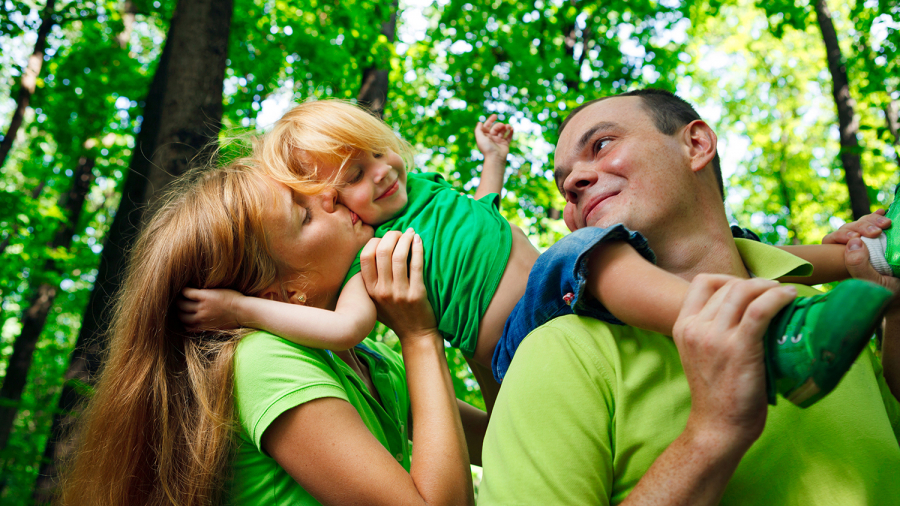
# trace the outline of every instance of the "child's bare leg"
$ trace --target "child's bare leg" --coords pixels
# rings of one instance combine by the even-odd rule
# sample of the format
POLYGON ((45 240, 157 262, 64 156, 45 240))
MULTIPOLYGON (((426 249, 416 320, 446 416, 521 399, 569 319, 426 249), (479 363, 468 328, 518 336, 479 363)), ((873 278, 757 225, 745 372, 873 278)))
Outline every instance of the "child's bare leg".
POLYGON ((601 303, 612 315, 629 325, 647 330, 655 331, 670 336, 690 284, 685 280, 658 267, 647 260, 630 245, 622 240, 603 244, 592 252, 589 262, 589 273, 587 279, 587 292, 601 303))
POLYGON ((788 276, 777 279, 781 282, 812 285, 848 279, 850 275, 846 267, 844 257, 845 244, 822 244, 820 245, 809 245, 785 246, 780 248, 807 261, 813 265, 814 269, 811 276, 788 276))
POLYGON ((491 363, 494 351, 503 332, 505 323, 516 304, 525 292, 529 273, 539 254, 518 226, 511 225, 512 231, 512 246, 509 261, 492 300, 484 314, 479 325, 479 334, 473 359, 469 362, 481 389, 489 413, 500 386, 493 377, 491 370, 491 363))

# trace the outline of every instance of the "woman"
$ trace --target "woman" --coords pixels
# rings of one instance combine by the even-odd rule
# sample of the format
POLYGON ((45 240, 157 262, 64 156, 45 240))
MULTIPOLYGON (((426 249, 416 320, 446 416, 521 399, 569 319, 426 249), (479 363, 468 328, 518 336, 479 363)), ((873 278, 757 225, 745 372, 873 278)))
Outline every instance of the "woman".
MULTIPOLYGON (((307 183, 290 188, 261 176, 244 160, 223 169, 195 173, 183 178, 154 214, 137 242, 112 324, 109 356, 86 415, 78 451, 63 489, 63 504, 212 504, 224 500, 238 504, 455 504, 472 502, 471 480, 463 431, 439 336, 421 282, 421 245, 410 233, 368 243, 372 229, 353 223, 346 208, 336 203, 333 193, 307 183), (364 246, 364 278, 384 322, 393 327, 403 345, 409 400, 406 404, 401 362, 387 347, 367 340, 362 348, 339 353, 301 348, 269 334, 240 332, 188 334, 175 317, 177 297, 184 287, 226 287, 250 294, 333 308, 342 279, 357 250, 364 246), (416 436, 411 465, 404 414, 409 411, 413 421, 411 433, 416 436), (409 276, 404 269, 411 244, 413 253, 409 276)), ((484 415, 461 407, 472 428, 473 440, 483 437, 484 415)))

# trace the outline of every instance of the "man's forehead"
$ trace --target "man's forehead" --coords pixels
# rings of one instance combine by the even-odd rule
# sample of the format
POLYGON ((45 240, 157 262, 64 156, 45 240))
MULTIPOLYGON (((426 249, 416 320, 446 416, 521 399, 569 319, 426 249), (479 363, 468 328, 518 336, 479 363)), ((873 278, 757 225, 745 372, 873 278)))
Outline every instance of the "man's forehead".
POLYGON ((642 98, 635 96, 626 97, 610 97, 596 102, 579 111, 568 120, 568 124, 561 134, 556 149, 564 148, 581 138, 587 130, 599 123, 615 123, 624 127, 636 122, 640 122, 646 119, 646 112, 642 105, 642 98))

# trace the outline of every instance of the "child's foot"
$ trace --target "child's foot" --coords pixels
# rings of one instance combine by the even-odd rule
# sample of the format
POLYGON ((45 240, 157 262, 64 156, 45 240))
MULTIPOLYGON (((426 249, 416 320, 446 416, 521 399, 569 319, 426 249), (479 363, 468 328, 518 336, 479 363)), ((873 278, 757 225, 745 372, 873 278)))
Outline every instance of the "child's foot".
POLYGON ((841 283, 829 292, 809 297, 798 297, 774 317, 765 336, 767 389, 769 403, 774 405, 776 392, 781 394, 791 402, 804 408, 813 404, 833 390, 872 337, 872 333, 892 295, 891 291, 871 282, 853 279, 841 283))
MULTIPOLYGON (((860 237, 866 245, 870 255, 870 260, 876 271, 883 275, 888 276, 900 277, 900 226, 892 227, 882 232, 880 236, 875 238, 860 237)), ((885 216, 895 222, 900 218, 900 194, 897 194, 894 201, 888 209, 885 216)))

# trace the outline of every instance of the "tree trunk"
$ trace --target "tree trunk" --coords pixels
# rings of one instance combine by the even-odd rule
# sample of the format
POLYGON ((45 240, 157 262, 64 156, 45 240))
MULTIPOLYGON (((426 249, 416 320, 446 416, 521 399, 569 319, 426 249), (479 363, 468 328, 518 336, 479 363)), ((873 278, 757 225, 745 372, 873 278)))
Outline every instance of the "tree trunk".
MULTIPOLYGON (((24 390, 34 351, 57 293, 58 285, 54 278, 58 275, 61 267, 52 259, 46 262, 44 269, 44 277, 49 278, 39 285, 21 319, 22 327, 20 334, 15 341, 0 393, 0 453, 5 449, 18 411, 18 405, 24 390)), ((62 196, 59 205, 66 210, 67 221, 56 233, 50 246, 55 249, 69 247, 83 210, 85 199, 94 177, 92 172, 95 162, 93 158, 82 157, 75 172, 70 191, 62 196)), ((0 483, 0 494, 5 484, 4 479, 0 483)))
POLYGON ((55 23, 53 19, 56 0, 48 0, 42 13, 42 21, 37 33, 37 38, 34 49, 22 74, 15 110, 7 131, 0 143, 0 168, 5 163, 23 119, 31 97, 35 90, 37 78, 40 74, 43 62, 47 36, 55 23))
POLYGON ((838 42, 837 36, 826 0, 816 0, 815 6, 818 22, 826 49, 828 65, 833 81, 833 95, 837 106, 840 134, 840 158, 845 171, 845 178, 849 192, 851 207, 855 220, 870 212, 870 202, 867 188, 863 179, 858 134, 859 124, 854 112, 855 102, 850 95, 849 84, 846 67, 838 42))
POLYGON ((54 421, 35 490, 35 502, 39 504, 50 500, 55 489, 59 463, 72 447, 67 430, 78 416, 74 411, 84 399, 83 384, 91 384, 100 364, 101 356, 108 345, 104 325, 108 320, 110 303, 119 289, 127 252, 133 243, 147 205, 160 189, 187 170, 192 160, 212 146, 221 127, 224 77, 233 0, 179 0, 172 18, 166 43, 144 106, 144 117, 124 187, 121 203, 109 232, 102 255, 97 277, 65 379, 57 416, 54 421))
POLYGON ((123 29, 116 37, 118 43, 120 48, 124 49, 128 48, 133 27, 136 17, 137 9, 133 1, 129 0, 126 0, 122 3, 121 14, 123 25, 123 29))
MULTIPOLYGON (((379 118, 383 118, 387 95, 389 88, 390 60, 383 61, 380 55, 376 52, 373 65, 363 70, 361 87, 357 99, 359 104, 367 108, 379 118)), ((399 4, 398 0, 394 0, 391 5, 389 19, 382 24, 381 34, 385 36, 389 43, 393 44, 395 39, 397 17, 399 4)))

